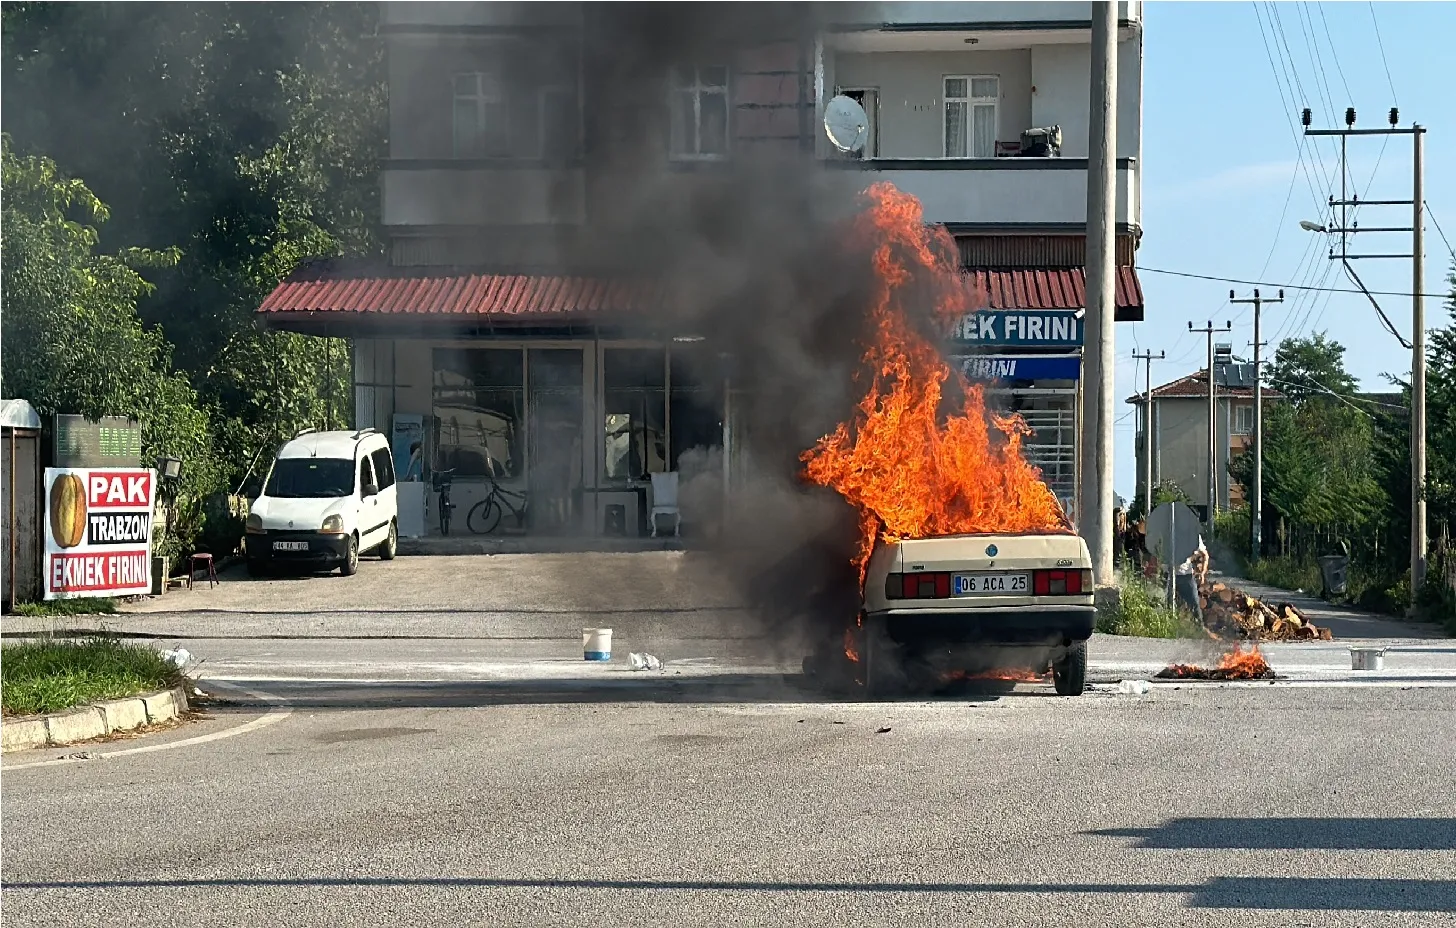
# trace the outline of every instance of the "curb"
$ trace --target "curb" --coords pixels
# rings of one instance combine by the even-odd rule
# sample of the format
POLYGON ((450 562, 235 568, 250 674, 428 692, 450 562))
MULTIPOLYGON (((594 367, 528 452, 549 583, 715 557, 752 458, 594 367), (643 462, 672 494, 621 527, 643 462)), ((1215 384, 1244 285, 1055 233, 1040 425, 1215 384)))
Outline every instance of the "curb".
POLYGON ((5 752, 51 746, 62 746, 101 737, 116 732, 133 730, 145 726, 175 719, 189 709, 185 687, 176 687, 129 698, 107 701, 48 715, 26 717, 5 721, 0 727, 0 746, 5 752))

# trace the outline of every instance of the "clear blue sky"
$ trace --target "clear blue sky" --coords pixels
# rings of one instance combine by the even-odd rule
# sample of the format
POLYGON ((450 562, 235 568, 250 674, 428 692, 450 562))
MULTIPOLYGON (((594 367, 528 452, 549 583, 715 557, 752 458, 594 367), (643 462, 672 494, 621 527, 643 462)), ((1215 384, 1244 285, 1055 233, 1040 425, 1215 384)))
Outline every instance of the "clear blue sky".
MULTIPOLYGON (((1456 2, 1379 2, 1348 2, 1154 2, 1145 3, 1142 238, 1138 266, 1279 283, 1351 288, 1338 263, 1328 261, 1325 236, 1300 230, 1299 219, 1325 220, 1327 195, 1338 192, 1338 140, 1303 139, 1297 109, 1312 107, 1315 127, 1341 125, 1346 105, 1356 107, 1359 126, 1384 126, 1390 105, 1399 105, 1401 125, 1426 125, 1425 198, 1447 237, 1456 242, 1456 87, 1450 72, 1451 37, 1456 34, 1456 2)), ((1207 338, 1187 332, 1187 324, 1232 321, 1234 352, 1247 357, 1252 336, 1252 310, 1226 302, 1231 286, 1241 298, 1253 295, 1248 286, 1140 272, 1146 300, 1146 322, 1118 324, 1116 492, 1131 499, 1135 485, 1134 418, 1124 400, 1142 387, 1130 354, 1136 348, 1167 351, 1168 361, 1153 363, 1155 385, 1203 368, 1207 338)), ((1320 331, 1347 347, 1346 365, 1366 389, 1388 389, 1381 374, 1408 375, 1411 353, 1384 329, 1364 295, 1286 292, 1286 303, 1264 309, 1265 340, 1320 331)), ((1410 136, 1351 140, 1351 185, 1365 199, 1410 199, 1412 168, 1410 136)), ((1357 272, 1370 289, 1409 293, 1412 281, 1409 261, 1354 261, 1357 272)), ((1429 216, 1426 223, 1426 293, 1444 293, 1451 255, 1429 216)), ((1410 207, 1366 207, 1358 217, 1363 226, 1409 226, 1410 207)), ((1358 236, 1358 250, 1409 253, 1410 236, 1373 234, 1358 236)), ((1401 295, 1377 297, 1403 336, 1410 338, 1411 300, 1401 295)), ((1451 322, 1442 301, 1426 299, 1427 328, 1451 322)))

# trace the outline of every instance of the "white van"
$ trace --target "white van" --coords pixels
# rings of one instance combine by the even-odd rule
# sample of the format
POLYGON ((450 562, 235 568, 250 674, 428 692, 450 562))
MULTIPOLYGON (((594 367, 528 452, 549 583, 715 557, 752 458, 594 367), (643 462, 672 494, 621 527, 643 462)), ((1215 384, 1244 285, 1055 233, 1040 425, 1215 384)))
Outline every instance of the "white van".
POLYGON ((273 463, 259 498, 254 501, 246 525, 246 553, 250 575, 266 575, 287 564, 328 570, 337 566, 345 576, 357 573, 360 554, 376 550, 384 561, 393 559, 397 551, 397 491, 391 451, 385 437, 375 429, 356 431, 301 432, 282 447, 273 463))

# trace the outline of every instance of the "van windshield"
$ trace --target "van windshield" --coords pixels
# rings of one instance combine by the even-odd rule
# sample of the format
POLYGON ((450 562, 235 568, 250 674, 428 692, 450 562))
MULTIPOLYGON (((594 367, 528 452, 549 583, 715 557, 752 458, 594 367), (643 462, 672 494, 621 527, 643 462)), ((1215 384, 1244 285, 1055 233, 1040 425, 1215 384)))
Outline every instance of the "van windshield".
POLYGON ((336 498, 353 494, 355 482, 355 469, 353 460, 325 458, 281 458, 276 461, 264 491, 264 496, 276 498, 336 498))

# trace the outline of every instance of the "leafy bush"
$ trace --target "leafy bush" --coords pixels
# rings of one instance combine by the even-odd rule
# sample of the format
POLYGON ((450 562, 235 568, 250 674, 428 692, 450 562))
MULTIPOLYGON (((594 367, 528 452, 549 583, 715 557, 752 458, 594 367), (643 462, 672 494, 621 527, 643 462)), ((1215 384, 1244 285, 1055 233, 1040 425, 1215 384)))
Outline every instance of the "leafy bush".
POLYGON ((0 700, 5 714, 23 715, 56 712, 71 707, 108 699, 122 698, 181 684, 183 678, 179 669, 167 661, 152 647, 106 638, 30 641, 0 648, 0 700))
POLYGON ((1120 596, 1116 607, 1099 610, 1096 628, 1103 633, 1128 636, 1158 638, 1180 638, 1199 637, 1201 633, 1197 625, 1186 612, 1165 605, 1163 592, 1151 585, 1132 569, 1124 567, 1119 572, 1120 596))

